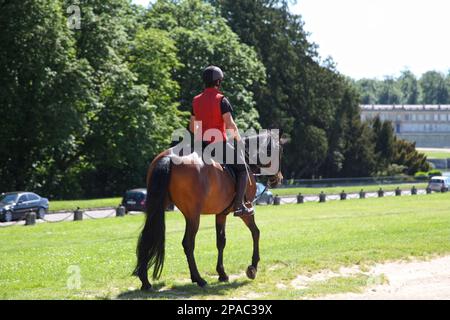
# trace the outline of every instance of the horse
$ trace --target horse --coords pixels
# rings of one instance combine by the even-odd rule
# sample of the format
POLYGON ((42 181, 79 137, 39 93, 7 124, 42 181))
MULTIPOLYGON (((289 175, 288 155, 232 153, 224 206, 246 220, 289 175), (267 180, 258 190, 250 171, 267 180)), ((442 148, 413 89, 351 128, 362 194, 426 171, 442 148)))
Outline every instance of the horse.
MULTIPOLYGON (((133 275, 138 277, 142 284, 141 290, 148 291, 152 287, 148 279, 148 270, 153 266, 153 280, 159 279, 163 270, 165 254, 165 211, 170 204, 175 205, 184 216, 186 224, 185 233, 182 243, 189 267, 192 282, 203 288, 208 284, 201 276, 198 270, 194 256, 195 240, 199 227, 201 215, 216 215, 216 240, 218 255, 216 270, 219 276, 219 282, 227 282, 229 278, 223 265, 223 254, 226 243, 225 229, 227 216, 233 211, 232 205, 235 195, 235 182, 232 175, 218 163, 206 164, 196 152, 183 156, 174 154, 173 148, 160 153, 152 162, 147 173, 147 197, 146 220, 138 241, 136 252, 137 262, 133 275)), ((255 280, 260 257, 259 252, 259 244, 260 232, 256 224, 254 214, 240 217, 251 232, 253 243, 253 252, 251 265, 246 269, 246 274, 249 279, 255 280)), ((268 148, 264 149, 267 155, 273 150, 278 150, 281 161, 281 145, 269 131, 263 134, 245 138, 246 144, 246 159, 250 157, 247 147, 251 139, 255 139, 268 148)), ((256 192, 256 178, 250 173, 245 199, 251 203, 255 198, 256 192)), ((268 178, 268 188, 278 185, 282 178, 281 171, 277 171, 268 178)), ((250 167, 253 174, 259 172, 269 165, 257 161, 250 167)))

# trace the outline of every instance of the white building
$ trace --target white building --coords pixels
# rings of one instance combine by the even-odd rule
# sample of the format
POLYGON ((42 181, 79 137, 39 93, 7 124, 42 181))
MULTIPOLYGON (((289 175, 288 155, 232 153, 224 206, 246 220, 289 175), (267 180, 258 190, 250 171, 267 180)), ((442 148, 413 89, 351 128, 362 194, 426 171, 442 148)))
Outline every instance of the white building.
POLYGON ((361 105, 361 116, 363 121, 369 120, 379 115, 381 120, 388 120, 392 122, 397 136, 403 139, 416 142, 417 147, 442 148, 450 148, 450 105, 361 105))

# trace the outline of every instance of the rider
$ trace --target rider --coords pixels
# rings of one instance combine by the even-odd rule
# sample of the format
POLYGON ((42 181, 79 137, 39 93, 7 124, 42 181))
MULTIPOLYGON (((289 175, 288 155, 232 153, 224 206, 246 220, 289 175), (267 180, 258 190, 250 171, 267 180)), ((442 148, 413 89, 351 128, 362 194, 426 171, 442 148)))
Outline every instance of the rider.
MULTIPOLYGON (((210 66, 203 71, 203 79, 205 86, 204 92, 194 98, 190 126, 190 130, 193 134, 196 131, 195 122, 202 122, 202 135, 203 145, 205 146, 211 143, 220 143, 224 145, 224 150, 231 147, 227 142, 227 130, 237 143, 241 143, 241 138, 237 127, 232 116, 233 109, 229 101, 219 90, 224 77, 222 70, 218 67, 214 66, 210 66), (215 129, 220 131, 221 135, 208 140, 203 135, 208 129, 215 129)), ((234 212, 235 216, 252 215, 254 212, 253 208, 247 208, 244 204, 244 200, 248 179, 246 164, 236 162, 230 166, 236 173, 237 178, 236 189, 236 196, 234 202, 234 212)), ((238 148, 234 147, 233 152, 236 153, 238 148)), ((240 156, 235 154, 235 158, 240 156)))

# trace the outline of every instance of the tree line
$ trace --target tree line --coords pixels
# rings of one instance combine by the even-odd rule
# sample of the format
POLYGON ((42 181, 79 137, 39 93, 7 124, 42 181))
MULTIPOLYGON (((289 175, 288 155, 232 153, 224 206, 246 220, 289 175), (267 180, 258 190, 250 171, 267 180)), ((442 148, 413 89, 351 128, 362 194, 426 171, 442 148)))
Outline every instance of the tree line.
POLYGON ((290 13, 287 1, 263 0, 222 1, 180 0, 157 0, 148 8, 132 5, 129 0, 77 0, 81 16, 79 29, 70 27, 68 9, 74 2, 69 0, 28 0, 20 1, 0 0, 0 110, 3 120, 0 129, 0 192, 29 188, 53 198, 82 198, 118 195, 130 188, 144 186, 146 170, 152 158, 170 145, 172 131, 187 126, 193 97, 202 90, 201 73, 207 65, 218 65, 226 72, 223 90, 233 104, 238 125, 241 129, 278 128, 291 140, 285 147, 282 168, 286 178, 367 176, 392 172, 413 173, 427 166, 424 156, 415 151, 414 145, 395 139, 391 124, 381 122, 361 123, 359 109, 360 95, 354 83, 337 72, 332 61, 319 59, 315 44, 308 41, 301 16, 290 13))
POLYGON ((446 75, 437 71, 428 71, 418 78, 410 70, 404 70, 399 77, 395 77, 389 76, 382 80, 372 79, 362 79, 354 82, 360 94, 362 103, 365 104, 430 104, 450 104, 450 72, 446 75))

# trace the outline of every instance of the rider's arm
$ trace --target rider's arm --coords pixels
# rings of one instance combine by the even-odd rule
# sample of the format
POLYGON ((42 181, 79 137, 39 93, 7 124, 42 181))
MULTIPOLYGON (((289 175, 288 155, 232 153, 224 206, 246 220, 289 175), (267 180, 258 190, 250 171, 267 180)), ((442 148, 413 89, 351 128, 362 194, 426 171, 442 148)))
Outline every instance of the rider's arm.
POLYGON ((227 132, 231 132, 233 138, 240 142, 241 139, 237 126, 230 112, 228 112, 222 115, 222 116, 226 126, 226 129, 229 131, 227 132))
POLYGON ((189 127, 189 129, 191 133, 195 133, 195 121, 196 119, 194 115, 191 115, 189 127))
POLYGON ((224 121, 227 131, 231 133, 232 137, 238 141, 242 140, 241 139, 237 126, 234 120, 232 115, 233 109, 232 105, 226 97, 224 97, 221 102, 221 105, 222 117, 224 121))

